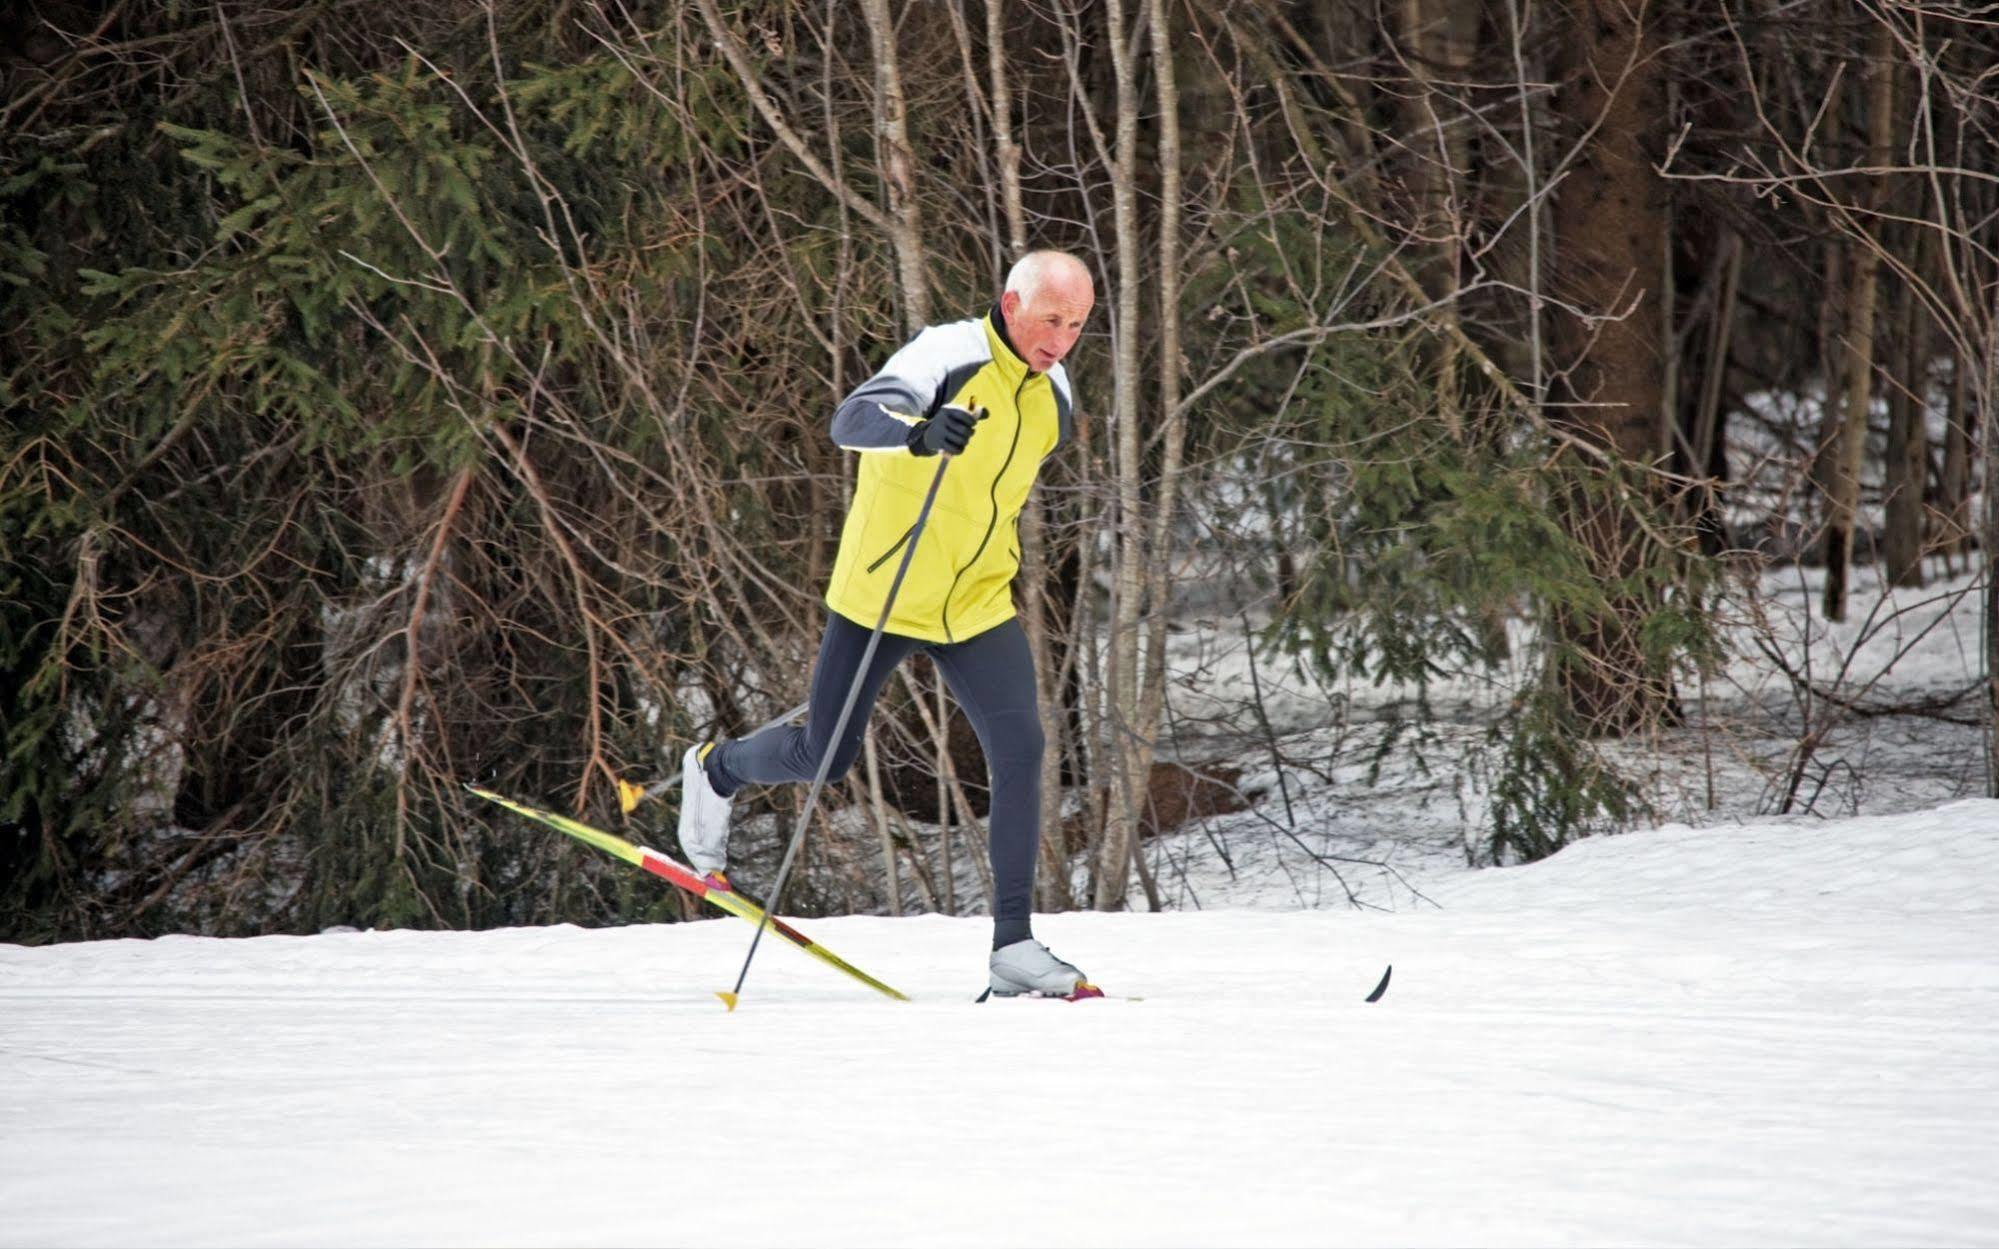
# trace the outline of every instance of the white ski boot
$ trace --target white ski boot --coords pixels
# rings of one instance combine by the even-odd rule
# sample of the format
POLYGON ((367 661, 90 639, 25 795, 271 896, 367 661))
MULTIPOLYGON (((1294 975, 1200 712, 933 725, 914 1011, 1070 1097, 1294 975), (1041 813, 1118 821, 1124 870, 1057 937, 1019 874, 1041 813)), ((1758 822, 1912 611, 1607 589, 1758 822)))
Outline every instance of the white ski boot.
POLYGON ((989 995, 1003 997, 1026 996, 1062 998, 1071 1001, 1103 996, 1102 991, 1088 982, 1078 968, 1059 959, 1040 942, 1030 938, 1010 944, 992 952, 989 959, 989 995))
POLYGON ((704 743, 690 747, 683 757, 682 797, 679 815, 678 834, 682 851, 698 874, 721 876, 726 870, 731 800, 716 792, 707 775, 703 762, 714 744, 704 743))

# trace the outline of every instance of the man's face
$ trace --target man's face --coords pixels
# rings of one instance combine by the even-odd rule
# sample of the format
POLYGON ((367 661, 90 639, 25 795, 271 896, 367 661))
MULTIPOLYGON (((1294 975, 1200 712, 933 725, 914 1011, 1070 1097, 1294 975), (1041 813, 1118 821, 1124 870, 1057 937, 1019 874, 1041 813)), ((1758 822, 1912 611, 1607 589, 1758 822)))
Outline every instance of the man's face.
POLYGON ((1000 306, 1009 339, 1033 372, 1044 373, 1065 358, 1076 342, 1094 303, 1093 291, 1087 283, 1050 281, 1034 292, 1031 300, 1023 300, 1018 292, 1010 291, 1002 294, 1000 306))

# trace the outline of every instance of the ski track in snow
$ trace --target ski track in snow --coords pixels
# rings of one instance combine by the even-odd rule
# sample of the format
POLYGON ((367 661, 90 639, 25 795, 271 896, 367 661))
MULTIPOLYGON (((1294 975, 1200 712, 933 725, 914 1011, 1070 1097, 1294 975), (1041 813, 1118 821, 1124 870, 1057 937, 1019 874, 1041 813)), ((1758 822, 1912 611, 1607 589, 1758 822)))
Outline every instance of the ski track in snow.
POLYGON ((808 920, 806 931, 920 1000, 888 1003, 781 944, 765 942, 734 1015, 711 995, 732 982, 751 930, 733 919, 670 926, 118 941, 0 950, 0 1245, 32 1245, 1999 1244, 1999 802, 1975 799, 1904 817, 1646 833, 1581 842, 1544 863, 1426 880, 1437 905, 1380 911, 1251 911, 1043 916, 1037 932, 1129 1001, 971 1003, 983 980, 984 921, 933 917, 808 920), (1389 961, 1396 977, 1383 1003, 1360 1001, 1389 961))

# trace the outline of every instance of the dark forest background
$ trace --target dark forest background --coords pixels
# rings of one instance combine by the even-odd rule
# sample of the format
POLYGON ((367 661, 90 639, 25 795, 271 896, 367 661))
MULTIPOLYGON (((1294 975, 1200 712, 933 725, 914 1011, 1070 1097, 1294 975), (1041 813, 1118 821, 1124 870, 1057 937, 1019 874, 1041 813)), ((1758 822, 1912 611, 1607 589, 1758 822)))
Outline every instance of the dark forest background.
MULTIPOLYGON (((982 312, 1024 248, 1072 248, 1098 273, 1099 311, 1075 358, 1080 439, 1052 464, 1025 523, 1021 606, 1035 644, 1051 750, 1041 906, 1118 908, 1157 899, 1138 846, 1173 786, 1167 645, 1190 551, 1220 559, 1274 604, 1257 629, 1299 670, 1399 681, 1528 664, 1487 740, 1492 860, 1529 858, 1636 817, 1643 802, 1600 747, 1678 722, 1687 685, 1715 665, 1718 588, 1776 560, 1825 567, 1823 614, 1845 615, 1856 563, 1895 583, 1990 563, 1999 227, 1999 12, 1988 5, 1817 0, 1234 0, 862 0, 858 3, 25 1, 0 22, 0 940, 676 918, 674 898, 466 796, 467 779, 614 824, 617 779, 663 776, 687 741, 753 726, 801 697, 851 466, 822 433, 831 406, 916 326, 982 312), (1799 466, 1785 501, 1749 516, 1730 477, 1743 447, 1799 466), (1772 429, 1745 395, 1809 396, 1802 425, 1772 429)), ((977 748, 917 663, 891 691, 838 802, 870 832, 812 839, 800 911, 955 909, 983 798, 977 748)), ((671 804, 640 810, 641 830, 671 828, 671 804)))

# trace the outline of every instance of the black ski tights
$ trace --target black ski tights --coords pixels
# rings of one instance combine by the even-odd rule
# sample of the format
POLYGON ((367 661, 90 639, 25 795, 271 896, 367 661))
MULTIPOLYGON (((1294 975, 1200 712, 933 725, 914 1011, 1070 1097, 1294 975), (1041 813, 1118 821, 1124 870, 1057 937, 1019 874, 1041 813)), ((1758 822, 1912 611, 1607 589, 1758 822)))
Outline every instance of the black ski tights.
MULTIPOLYGON (((932 643, 884 632, 827 775, 830 782, 844 776, 861 749, 865 723, 880 690, 897 665, 917 650, 929 653, 974 728, 983 749, 991 781, 989 844, 994 881, 994 948, 1029 937, 1040 814, 1040 768, 1044 745, 1029 647, 1018 620, 1011 619, 973 638, 955 643, 932 643)), ((743 785, 810 781, 815 774, 867 644, 871 630, 832 613, 812 677, 807 724, 774 727, 745 739, 721 742, 707 757, 708 774, 718 792, 730 796, 743 785)))

